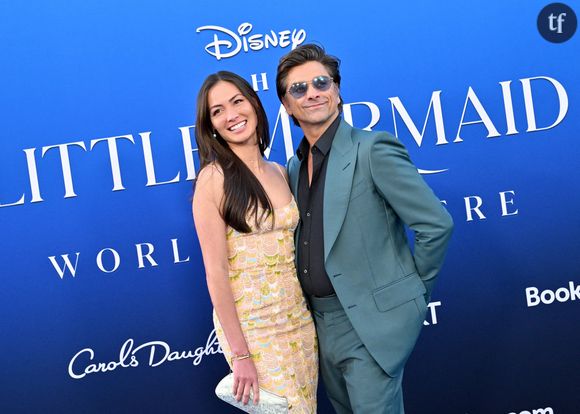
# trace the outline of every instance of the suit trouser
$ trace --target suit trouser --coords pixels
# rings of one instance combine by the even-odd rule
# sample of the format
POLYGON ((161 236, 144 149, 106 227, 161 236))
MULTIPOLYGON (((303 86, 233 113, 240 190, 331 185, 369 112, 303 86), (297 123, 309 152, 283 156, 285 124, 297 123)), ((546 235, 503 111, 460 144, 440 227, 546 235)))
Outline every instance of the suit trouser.
POLYGON ((359 414, 404 414, 402 387, 403 371, 396 377, 389 377, 369 353, 351 324, 341 304, 336 296, 322 298, 308 297, 314 317, 318 336, 320 355, 320 370, 328 396, 334 408, 338 414, 354 413, 359 414))

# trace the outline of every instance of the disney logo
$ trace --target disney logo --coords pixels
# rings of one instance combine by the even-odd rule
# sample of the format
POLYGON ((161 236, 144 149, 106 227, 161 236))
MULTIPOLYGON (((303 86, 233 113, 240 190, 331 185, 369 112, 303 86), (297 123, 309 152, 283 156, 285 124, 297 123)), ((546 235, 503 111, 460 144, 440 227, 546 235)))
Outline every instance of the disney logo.
POLYGON ((147 362, 150 367, 157 367, 167 362, 188 359, 192 359, 192 364, 196 366, 200 364, 204 356, 207 356, 223 352, 215 334, 215 328, 211 332, 204 347, 199 347, 194 350, 180 351, 172 350, 166 342, 160 341, 151 341, 134 347, 134 340, 130 338, 121 347, 118 360, 106 362, 97 362, 86 364, 82 363, 83 358, 86 362, 95 360, 95 352, 90 348, 83 349, 75 354, 69 363, 68 368, 68 373, 71 378, 76 379, 82 379, 87 375, 100 372, 103 373, 113 371, 118 368, 126 368, 139 366, 139 361, 138 357, 143 355, 148 356, 147 362), (86 361, 86 356, 88 356, 88 361, 86 361))
POLYGON ((253 25, 247 22, 239 25, 237 29, 237 33, 226 28, 218 26, 210 25, 203 26, 196 29, 197 33, 208 30, 215 31, 213 35, 213 42, 208 43, 205 47, 206 52, 213 56, 218 60, 235 56, 242 50, 247 53, 249 50, 256 51, 271 47, 278 47, 285 48, 289 46, 293 49, 304 42, 306 38, 306 33, 304 29, 283 30, 278 32, 271 30, 270 33, 247 35, 252 31, 253 25))

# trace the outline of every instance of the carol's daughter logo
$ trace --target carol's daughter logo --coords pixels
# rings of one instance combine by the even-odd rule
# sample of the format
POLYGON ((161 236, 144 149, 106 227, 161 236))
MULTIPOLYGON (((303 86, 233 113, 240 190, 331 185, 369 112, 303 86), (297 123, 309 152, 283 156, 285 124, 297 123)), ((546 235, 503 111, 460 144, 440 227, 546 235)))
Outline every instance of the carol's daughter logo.
POLYGON ((68 365, 68 373, 71 378, 76 379, 81 379, 90 374, 110 372, 120 368, 138 367, 142 361, 146 360, 149 367, 157 367, 167 362, 190 359, 195 366, 199 365, 204 357, 218 353, 223 353, 215 334, 215 330, 212 330, 204 347, 199 347, 194 350, 180 351, 172 350, 167 343, 160 341, 153 341, 142 344, 136 347, 133 339, 128 339, 121 347, 118 360, 106 362, 94 362, 95 356, 95 352, 90 348, 83 349, 75 354, 68 365))
POLYGON ((276 47, 285 48, 289 46, 293 49, 304 42, 306 38, 306 33, 304 29, 283 30, 278 32, 270 29, 270 33, 249 35, 253 28, 252 24, 246 22, 239 25, 237 29, 237 33, 226 28, 218 26, 209 25, 198 27, 196 30, 197 34, 203 31, 213 31, 213 41, 204 46, 206 51, 218 60, 235 56, 242 50, 247 53, 250 50, 257 51, 271 47, 276 47))

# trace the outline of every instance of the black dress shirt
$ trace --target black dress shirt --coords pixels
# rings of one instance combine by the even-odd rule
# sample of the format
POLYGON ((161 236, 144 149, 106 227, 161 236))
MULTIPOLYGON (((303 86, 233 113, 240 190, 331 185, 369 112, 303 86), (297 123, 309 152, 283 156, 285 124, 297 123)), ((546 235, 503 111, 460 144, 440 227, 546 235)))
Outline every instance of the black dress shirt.
POLYGON ((322 297, 331 295, 335 293, 326 271, 324 261, 324 240, 323 217, 324 193, 327 165, 333 140, 341 120, 339 115, 311 148, 306 138, 302 139, 297 151, 297 156, 301 163, 298 186, 298 205, 300 213, 300 229, 297 250, 298 276, 303 289, 306 294, 322 297), (313 164, 312 179, 309 186, 308 167, 308 159, 311 155, 313 164))

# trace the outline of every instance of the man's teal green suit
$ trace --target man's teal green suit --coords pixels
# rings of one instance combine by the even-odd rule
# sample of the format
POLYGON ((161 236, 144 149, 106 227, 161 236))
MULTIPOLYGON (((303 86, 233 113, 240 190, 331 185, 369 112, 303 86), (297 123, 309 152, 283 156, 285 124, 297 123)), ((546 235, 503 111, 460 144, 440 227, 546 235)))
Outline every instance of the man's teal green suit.
MULTIPOLYGON (((415 344, 424 320, 428 302, 434 283, 443 263, 447 245, 452 231, 452 221, 448 213, 418 173, 403 145, 394 137, 383 132, 372 132, 355 129, 342 120, 333 141, 328 161, 324 194, 323 219, 325 267, 336 294, 356 332, 371 355, 390 377, 400 373, 415 344), (404 223, 415 232, 414 251, 409 248, 404 223)), ((300 161, 295 155, 289 160, 288 169, 293 194, 297 196, 300 161)))

